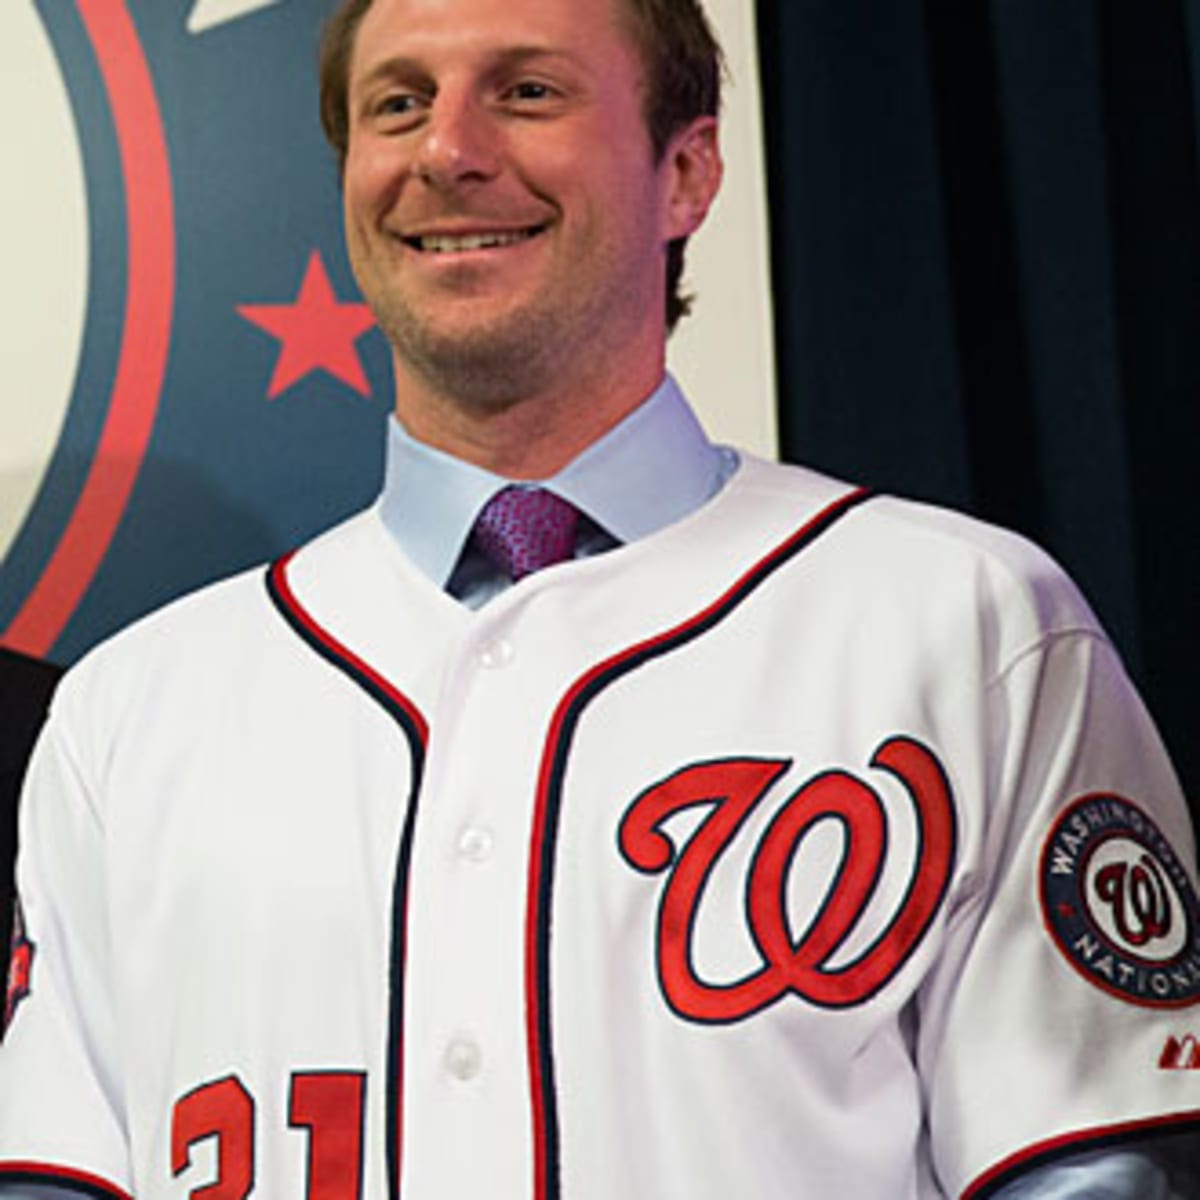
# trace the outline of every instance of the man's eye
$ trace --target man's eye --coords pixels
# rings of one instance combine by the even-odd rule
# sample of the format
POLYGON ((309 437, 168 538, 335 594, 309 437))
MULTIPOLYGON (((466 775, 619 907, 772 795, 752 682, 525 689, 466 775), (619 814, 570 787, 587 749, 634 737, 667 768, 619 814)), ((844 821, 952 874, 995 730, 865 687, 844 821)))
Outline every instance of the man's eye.
POLYGON ((410 93, 394 93, 383 97, 376 105, 376 112, 380 115, 404 115, 413 111, 417 103, 417 97, 410 93))
POLYGON ((419 118, 428 106, 428 97, 417 91, 411 90, 394 90, 382 93, 371 103, 370 112, 371 117, 389 127, 393 125, 407 127, 408 123, 419 118))
POLYGON ((515 84, 508 90, 511 98, 520 101, 538 101, 550 98, 555 94, 553 89, 547 84, 532 80, 525 80, 515 84))

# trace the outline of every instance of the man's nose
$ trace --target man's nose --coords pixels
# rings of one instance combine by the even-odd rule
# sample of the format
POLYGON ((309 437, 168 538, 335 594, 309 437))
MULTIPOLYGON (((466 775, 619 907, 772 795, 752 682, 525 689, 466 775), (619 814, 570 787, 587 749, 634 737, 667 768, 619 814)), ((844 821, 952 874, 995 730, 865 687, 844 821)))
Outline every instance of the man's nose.
POLYGON ((455 188, 465 183, 489 179, 497 172, 499 152, 497 131, 487 112, 475 98, 448 94, 438 96, 433 102, 414 160, 414 173, 432 186, 440 189, 455 188))

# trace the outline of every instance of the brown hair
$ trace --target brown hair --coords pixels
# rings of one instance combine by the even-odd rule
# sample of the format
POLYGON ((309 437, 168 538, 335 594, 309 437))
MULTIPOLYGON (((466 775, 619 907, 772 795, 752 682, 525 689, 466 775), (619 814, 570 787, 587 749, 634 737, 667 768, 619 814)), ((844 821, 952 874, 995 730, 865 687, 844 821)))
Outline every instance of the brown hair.
MULTIPOLYGON (((723 67, 721 49, 697 0, 616 0, 623 10, 643 65, 646 79, 644 116, 656 162, 660 161, 675 134, 699 117, 718 115, 723 67)), ((349 140, 348 86, 350 61, 358 28, 374 0, 341 0, 325 26, 319 58, 320 116, 325 133, 338 157, 339 167, 344 166, 349 140)), ((666 321, 669 331, 690 310, 692 298, 681 290, 686 236, 668 244, 666 321)))

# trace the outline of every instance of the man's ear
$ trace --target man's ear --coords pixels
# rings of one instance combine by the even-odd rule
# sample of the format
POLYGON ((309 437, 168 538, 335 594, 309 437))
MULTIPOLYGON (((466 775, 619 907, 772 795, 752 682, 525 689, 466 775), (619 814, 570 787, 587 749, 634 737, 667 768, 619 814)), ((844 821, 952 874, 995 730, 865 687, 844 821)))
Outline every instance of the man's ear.
POLYGON ((664 156, 664 166, 668 171, 665 216, 664 242, 668 242, 694 233, 702 224, 719 189, 723 173, 723 164, 720 151, 717 118, 705 116, 698 118, 672 138, 664 156))

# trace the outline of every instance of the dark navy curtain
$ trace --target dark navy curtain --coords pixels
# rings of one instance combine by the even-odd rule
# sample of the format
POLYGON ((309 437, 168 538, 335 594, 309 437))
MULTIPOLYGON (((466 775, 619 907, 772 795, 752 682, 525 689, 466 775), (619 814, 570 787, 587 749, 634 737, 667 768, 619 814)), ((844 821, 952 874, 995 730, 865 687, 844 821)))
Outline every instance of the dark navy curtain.
POLYGON ((953 0, 882 4, 875 0, 757 0, 766 115, 783 455, 889 490, 949 504, 1024 532, 1048 548, 1079 582, 1117 642, 1156 717, 1195 806, 1200 798, 1200 756, 1195 697, 1200 669, 1200 507, 1192 495, 1200 461, 1200 1, 953 0))

